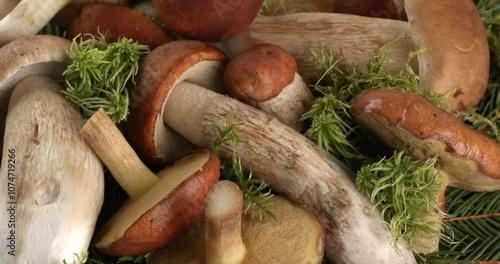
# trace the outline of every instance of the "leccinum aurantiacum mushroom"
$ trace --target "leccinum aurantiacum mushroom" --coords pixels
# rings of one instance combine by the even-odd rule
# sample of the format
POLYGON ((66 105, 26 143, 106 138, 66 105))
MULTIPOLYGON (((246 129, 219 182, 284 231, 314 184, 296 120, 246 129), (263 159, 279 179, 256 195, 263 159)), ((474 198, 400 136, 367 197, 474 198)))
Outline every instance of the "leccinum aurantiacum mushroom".
POLYGON ((290 200, 308 207, 325 229, 326 239, 325 251, 328 257, 337 263, 416 263, 413 254, 399 241, 396 247, 390 233, 381 221, 379 212, 375 210, 367 198, 358 192, 353 181, 353 173, 341 163, 298 132, 259 110, 238 101, 195 84, 188 80, 176 81, 169 71, 159 70, 180 67, 186 70, 196 66, 202 73, 203 69, 217 65, 205 63, 213 57, 219 57, 222 52, 208 43, 184 40, 167 43, 158 47, 143 58, 134 89, 142 89, 162 96, 163 103, 162 112, 164 123, 196 145, 202 147, 211 147, 218 134, 206 123, 217 122, 234 115, 235 122, 244 123, 234 128, 239 137, 250 142, 258 153, 243 144, 233 147, 229 142, 220 146, 220 153, 225 156, 238 155, 245 167, 253 171, 254 175, 270 183, 275 190, 285 194, 290 200), (177 64, 170 64, 177 61, 166 59, 173 56, 178 57, 177 64))
POLYGON ((65 259, 69 264, 76 260, 76 256, 87 251, 104 198, 104 186, 103 167, 99 159, 80 136, 78 132, 84 121, 75 106, 65 99, 58 84, 47 77, 34 75, 24 79, 16 86, 10 100, 5 132, 0 173, 5 177, 0 183, 1 215, 0 235, 5 240, 0 253, 0 263, 61 263, 65 259))

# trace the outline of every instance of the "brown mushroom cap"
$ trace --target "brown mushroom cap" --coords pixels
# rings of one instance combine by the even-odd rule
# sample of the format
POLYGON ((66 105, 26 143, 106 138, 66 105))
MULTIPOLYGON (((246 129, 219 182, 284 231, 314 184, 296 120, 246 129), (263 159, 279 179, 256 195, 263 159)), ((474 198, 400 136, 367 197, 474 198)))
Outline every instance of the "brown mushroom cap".
MULTIPOLYGON (((262 222, 254 219, 248 214, 243 216, 241 234, 246 250, 246 259, 241 263, 321 263, 323 259, 324 241, 323 229, 315 217, 305 208, 294 204, 279 196, 274 196, 269 200, 272 204, 271 209, 275 213, 276 221, 268 217, 262 222)), ((194 263, 198 264, 205 263, 205 222, 201 222, 195 229, 191 230, 183 236, 164 247, 153 253, 150 263, 155 264, 169 263, 174 264, 194 263)))
POLYGON ((190 149, 189 144, 184 139, 164 125, 163 112, 165 102, 169 94, 177 84, 183 81, 194 83, 213 90, 223 90, 222 79, 223 69, 227 58, 224 53, 210 44, 197 41, 181 40, 168 43, 160 46, 149 53, 141 61, 135 87, 130 91, 131 111, 125 126, 126 137, 141 159, 148 164, 158 166, 164 165, 178 157, 190 149))
POLYGON ((419 61, 419 69, 420 87, 425 90, 440 93, 452 92, 448 98, 450 110, 465 110, 472 109, 483 97, 487 86, 489 74, 489 49, 484 26, 473 1, 467 0, 443 0, 430 2, 418 0, 406 0, 405 6, 411 29, 411 36, 415 45, 424 47, 427 51, 418 55, 419 61))
POLYGON ((155 5, 159 18, 165 23, 166 27, 183 37, 189 39, 194 39, 208 41, 219 41, 227 39, 235 35, 245 29, 253 20, 261 9, 263 0, 239 0, 233 1, 208 0, 204 1, 190 0, 179 1, 175 0, 154 0, 155 5))
POLYGON ((384 89, 366 92, 357 97, 351 107, 354 118, 366 128, 374 133, 383 142, 396 149, 406 151, 419 160, 426 160, 437 156, 437 167, 447 173, 448 185, 474 191, 490 191, 500 189, 500 145, 480 132, 473 129, 451 114, 433 105, 418 95, 393 89, 384 89))
MULTIPOLYGON (((49 35, 35 35, 17 39, 0 48, 0 57, 2 61, 0 64, 0 135, 3 134, 4 124, 7 111, 8 100, 15 85, 20 81, 29 75, 43 75, 55 80, 61 80, 63 72, 71 62, 67 53, 71 44, 69 40, 60 37, 49 35)), ((0 137, 0 142, 2 141, 2 137, 0 137)))
POLYGON ((107 42, 116 42, 119 38, 124 37, 132 39, 153 49, 162 44, 172 41, 172 40, 164 29, 151 19, 132 9, 125 6, 106 4, 90 4, 83 7, 78 15, 74 17, 68 31, 68 38, 72 39, 80 34, 83 40, 91 38, 89 34, 96 36, 100 33, 105 33, 105 38, 107 42))
POLYGON ((178 160, 172 165, 157 173, 159 180, 149 191, 138 199, 129 201, 116 213, 112 217, 100 231, 97 236, 95 246, 103 253, 116 256, 135 255, 153 250, 166 244, 173 239, 181 235, 198 222, 203 215, 205 194, 219 180, 220 168, 219 159, 211 151, 204 149, 188 155, 178 160))

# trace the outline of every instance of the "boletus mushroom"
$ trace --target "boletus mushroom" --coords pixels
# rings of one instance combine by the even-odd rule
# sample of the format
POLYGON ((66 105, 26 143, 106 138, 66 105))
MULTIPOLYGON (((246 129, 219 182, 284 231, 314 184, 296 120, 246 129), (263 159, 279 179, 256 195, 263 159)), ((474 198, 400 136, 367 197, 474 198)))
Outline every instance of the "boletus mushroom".
POLYGON ((68 38, 72 39, 79 36, 84 40, 100 34, 104 34, 107 43, 115 42, 122 37, 128 38, 148 46, 153 49, 162 44, 173 40, 162 27, 154 21, 131 8, 125 6, 106 4, 90 4, 83 7, 79 13, 73 19, 68 31, 68 38))
POLYGON ((173 239, 181 235, 194 225, 202 218, 204 211, 204 198, 210 187, 214 185, 219 179, 220 169, 219 159, 211 151, 204 149, 191 153, 183 157, 170 166, 166 167, 155 175, 143 164, 118 129, 104 111, 100 109, 89 119, 79 132, 91 146, 107 167, 122 188, 129 194, 130 198, 107 222, 98 233, 95 239, 94 244, 97 249, 105 254, 117 256, 136 255, 156 249, 164 245, 173 239))
POLYGON ((258 219, 252 219, 250 212, 242 217, 243 197, 240 189, 235 183, 223 180, 214 185, 207 195, 204 221, 195 228, 179 239, 153 253, 150 264, 156 264, 169 263, 173 264, 190 263, 205 263, 209 264, 234 263, 321 263, 323 259, 324 236, 322 227, 315 217, 305 208, 294 204, 279 196, 274 196, 269 200, 273 205, 269 208, 273 213, 274 219, 267 215, 261 223, 258 219))
MULTIPOLYGON (((451 186, 471 191, 495 191, 500 190, 500 145, 480 132, 470 127, 453 115, 433 105, 422 97, 415 94, 394 89, 384 89, 365 92, 358 96, 352 104, 351 111, 354 118, 365 128, 372 133, 383 143, 399 151, 404 151, 422 162, 435 158, 436 174, 441 174, 441 194, 436 197, 438 204, 444 203, 444 192, 447 186, 451 186)), ((420 244, 416 246, 419 251, 429 252, 438 249, 439 235, 433 238, 428 235, 423 235, 420 244)), ((443 216, 436 212, 435 218, 439 220, 443 216)), ((445 210, 443 206, 440 210, 445 210)))
POLYGON ((294 58, 286 51, 282 48, 276 45, 263 43, 255 46, 239 54, 229 62, 225 69, 224 76, 224 82, 226 90, 230 96, 234 97, 267 113, 298 131, 302 131, 303 126, 301 118, 304 113, 309 110, 314 100, 311 90, 296 71, 297 67, 294 58))
POLYGON ((48 77, 37 75, 31 75, 20 81, 16 86, 10 99, 2 155, 1 172, 4 178, 0 183, 1 202, 0 207, 2 211, 1 217, 0 234, 6 240, 0 255, 0 263, 60 263, 64 260, 70 263, 77 260, 75 254, 79 255, 88 249, 101 208, 104 196, 104 171, 100 160, 80 136, 78 132, 84 121, 76 107, 66 100, 59 85, 48 77))
POLYGON ((220 41, 232 37, 243 30, 254 20, 262 6, 264 0, 208 0, 204 1, 190 0, 179 1, 173 0, 154 0, 156 11, 158 16, 165 24, 165 26, 184 38, 208 41, 220 41))
POLYGON ((232 142, 224 142, 219 149, 221 156, 230 157, 234 154, 241 157, 242 165, 252 171, 254 175, 271 184, 272 188, 292 201, 305 206, 313 213, 323 226, 326 238, 325 251, 330 260, 340 263, 386 263, 390 262, 415 263, 415 259, 411 251, 406 248, 403 241, 399 241, 395 244, 390 233, 381 221, 379 213, 365 196, 358 192, 353 181, 354 173, 343 164, 297 131, 285 125, 275 118, 249 105, 186 80, 171 78, 180 74, 169 74, 177 68, 184 69, 197 66, 205 60, 211 64, 211 58, 221 56, 222 51, 207 43, 190 40, 179 40, 159 46, 142 59, 134 90, 152 91, 159 96, 146 99, 143 104, 162 104, 161 111, 154 115, 162 115, 164 124, 184 137, 198 147, 210 148, 220 134, 207 123, 223 123, 230 119, 242 124, 233 127, 236 135, 241 139, 249 142, 254 148, 250 148, 244 144, 233 146, 232 142), (204 58, 196 61, 192 58, 204 58))
POLYGON ((5 16, 0 21, 0 47, 18 38, 37 34, 56 14, 66 6, 70 4, 79 5, 88 4, 93 2, 104 3, 117 3, 124 2, 124 0, 48 0, 44 1, 28 0, 22 0, 5 16))
POLYGON ((484 26, 474 2, 469 0, 444 0, 431 3, 426 1, 416 0, 405 0, 405 8, 410 25, 412 42, 418 47, 424 47, 426 51, 418 54, 419 76, 421 89, 438 93, 449 93, 446 101, 448 109, 452 111, 471 110, 483 97, 489 80, 489 48, 484 26))

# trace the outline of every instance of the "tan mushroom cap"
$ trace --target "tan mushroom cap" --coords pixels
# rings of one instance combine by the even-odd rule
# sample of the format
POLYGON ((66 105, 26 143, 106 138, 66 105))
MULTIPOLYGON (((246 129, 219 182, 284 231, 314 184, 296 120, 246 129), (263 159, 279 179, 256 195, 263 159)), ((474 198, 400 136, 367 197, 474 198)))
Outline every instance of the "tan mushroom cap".
POLYGON ((1 60, 0 67, 0 134, 3 134, 4 122, 6 116, 8 101, 14 86, 21 80, 30 75, 43 75, 55 80, 61 80, 63 72, 70 63, 69 57, 67 53, 71 44, 69 40, 60 37, 49 35, 35 35, 17 39, 0 48, 0 56, 1 60))
POLYGON ((130 91, 131 106, 130 115, 125 125, 127 139, 144 162, 151 165, 162 166, 178 157, 190 149, 189 144, 184 139, 164 125, 163 116, 163 109, 169 94, 176 85, 183 81, 190 82, 214 90, 223 90, 222 79, 223 69, 228 57, 221 51, 210 44, 198 41, 180 40, 161 45, 153 50, 142 59, 136 81, 136 85, 130 91))
POLYGON ((487 86, 489 73, 489 49, 484 25, 472 0, 444 0, 436 1, 406 0, 405 7, 410 24, 412 39, 415 45, 424 47, 427 51, 419 55, 419 71, 420 85, 422 89, 439 93, 451 92, 448 98, 450 110, 465 110, 472 109, 483 97, 487 86))
POLYGON ((384 89, 365 92, 355 99, 351 107, 354 118, 366 128, 374 133, 383 142, 396 149, 406 151, 419 160, 425 160, 437 157, 437 167, 445 172, 449 185, 473 191, 491 191, 500 189, 500 145, 480 132, 468 126, 453 115, 433 105, 420 96, 399 90, 391 89, 384 89))
POLYGON ((119 209, 99 232, 95 240, 95 246, 103 253, 114 256, 137 255, 159 248, 179 236, 195 225, 202 217, 205 209, 204 204, 205 195, 214 184, 219 180, 220 170, 220 162, 216 155, 205 149, 201 149, 178 160, 170 166, 157 173, 159 180, 151 189, 138 199, 129 201, 119 209))

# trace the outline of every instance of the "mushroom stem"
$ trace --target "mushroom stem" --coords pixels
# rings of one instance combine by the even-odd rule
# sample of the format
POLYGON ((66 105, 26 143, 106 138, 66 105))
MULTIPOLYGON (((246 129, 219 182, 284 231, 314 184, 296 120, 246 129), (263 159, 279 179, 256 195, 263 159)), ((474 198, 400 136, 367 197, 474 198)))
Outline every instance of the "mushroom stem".
POLYGON ((221 146, 219 150, 223 156, 230 156, 234 153, 240 157, 244 166, 252 171, 254 175, 270 183, 273 188, 295 202, 307 206, 319 220, 325 229, 326 237, 326 252, 328 257, 338 263, 416 263, 412 252, 408 250, 402 241, 394 242, 390 233, 381 221, 380 213, 376 210, 367 198, 358 192, 353 181, 354 174, 346 166, 298 132, 259 110, 223 95, 188 82, 182 81, 170 93, 164 109, 164 123, 192 142, 201 147, 210 147, 218 134, 206 123, 213 122, 220 122, 234 114, 234 119, 245 124, 233 128, 238 136, 248 141, 259 153, 243 144, 234 146, 229 142, 221 146))
POLYGON ((214 185, 208 193, 205 200, 206 204, 205 213, 205 219, 206 223, 205 236, 206 264, 231 263, 242 263, 245 258, 246 252, 246 248, 242 240, 241 231, 241 227, 243 200, 243 194, 237 185, 231 181, 223 180, 214 185))
POLYGON ((120 186, 125 190, 133 201, 144 194, 158 181, 158 177, 149 170, 142 162, 121 133, 101 107, 86 123, 80 130, 80 134, 89 144, 93 148, 95 152, 106 165, 109 170, 120 186))

